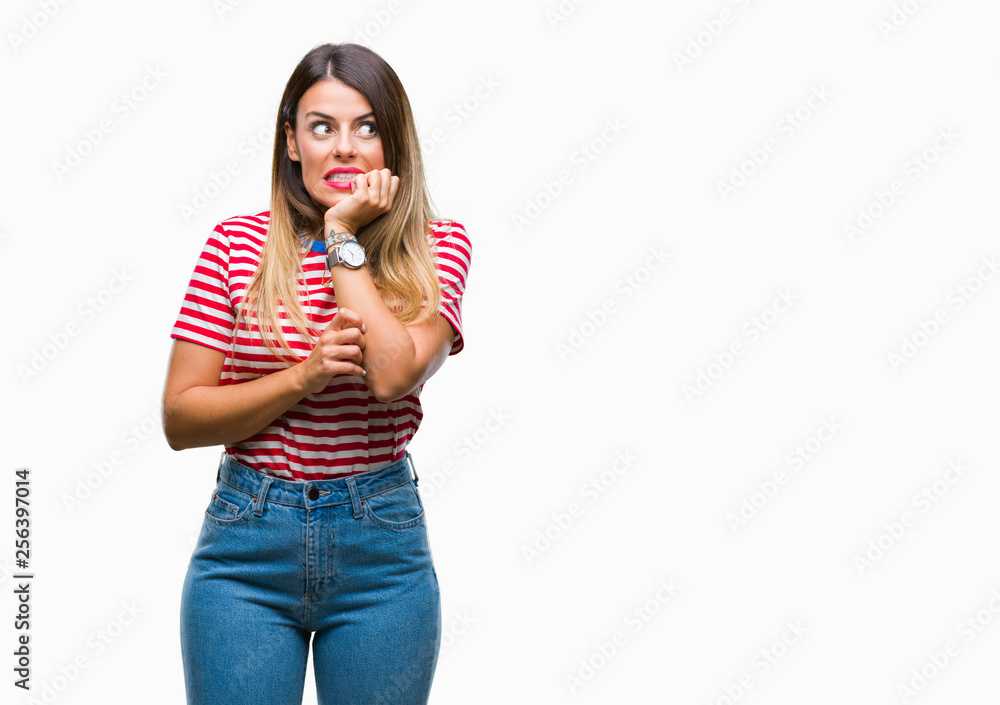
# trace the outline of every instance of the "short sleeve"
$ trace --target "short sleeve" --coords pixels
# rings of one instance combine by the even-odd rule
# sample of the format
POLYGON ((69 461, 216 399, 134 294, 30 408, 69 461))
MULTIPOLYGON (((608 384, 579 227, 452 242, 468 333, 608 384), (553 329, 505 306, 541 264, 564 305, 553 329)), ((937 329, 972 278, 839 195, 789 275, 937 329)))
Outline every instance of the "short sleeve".
POLYGON ((458 354, 464 347, 464 336, 462 326, 462 298, 465 291, 471 261, 472 245, 464 226, 454 221, 446 221, 434 228, 434 235, 437 239, 433 258, 439 281, 441 294, 438 310, 450 323, 455 331, 450 355, 458 354))
POLYGON ((231 344, 235 319, 228 283, 230 244, 229 237, 222 225, 218 223, 207 240, 200 254, 189 282, 181 308, 171 333, 172 338, 186 340, 227 353, 231 344))

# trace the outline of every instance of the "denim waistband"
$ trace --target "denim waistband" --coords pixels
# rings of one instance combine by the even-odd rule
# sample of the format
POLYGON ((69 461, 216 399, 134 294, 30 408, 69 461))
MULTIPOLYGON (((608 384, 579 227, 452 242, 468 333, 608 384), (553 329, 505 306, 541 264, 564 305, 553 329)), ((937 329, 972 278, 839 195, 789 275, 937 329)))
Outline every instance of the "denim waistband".
POLYGON ((231 486, 260 498, 257 507, 258 512, 265 501, 305 507, 320 507, 353 502, 356 506, 359 499, 382 492, 408 482, 411 478, 412 468, 414 484, 418 481, 410 452, 406 451, 403 458, 381 468, 341 478, 305 481, 281 479, 246 466, 223 451, 217 477, 231 486))

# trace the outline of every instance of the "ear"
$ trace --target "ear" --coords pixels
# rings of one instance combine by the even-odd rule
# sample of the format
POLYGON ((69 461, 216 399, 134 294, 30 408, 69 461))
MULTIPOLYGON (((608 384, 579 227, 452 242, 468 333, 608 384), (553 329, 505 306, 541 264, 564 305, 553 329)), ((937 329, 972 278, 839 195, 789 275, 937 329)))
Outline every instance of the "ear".
POLYGON ((300 155, 299 157, 297 146, 294 135, 294 130, 287 121, 284 124, 289 158, 293 161, 300 161, 300 155))

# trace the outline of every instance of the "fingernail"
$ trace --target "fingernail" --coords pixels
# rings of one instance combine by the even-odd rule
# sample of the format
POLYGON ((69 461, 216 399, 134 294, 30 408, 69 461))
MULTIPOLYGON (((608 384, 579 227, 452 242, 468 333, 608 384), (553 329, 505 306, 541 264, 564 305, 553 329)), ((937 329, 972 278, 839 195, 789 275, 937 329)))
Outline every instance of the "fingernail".
POLYGON ((362 376, 367 376, 367 372, 366 370, 362 370, 362 376))
POLYGON ((366 326, 367 325, 363 324, 361 329, 363 334, 364 333, 366 332, 366 326))

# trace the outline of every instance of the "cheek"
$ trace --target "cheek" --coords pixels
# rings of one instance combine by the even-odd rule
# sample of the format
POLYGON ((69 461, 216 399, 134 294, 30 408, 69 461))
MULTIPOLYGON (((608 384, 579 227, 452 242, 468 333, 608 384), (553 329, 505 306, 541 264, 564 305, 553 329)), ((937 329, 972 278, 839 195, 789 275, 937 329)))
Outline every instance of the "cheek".
POLYGON ((302 165, 304 170, 309 170, 313 168, 322 161, 321 149, 318 141, 310 138, 309 134, 300 137, 298 142, 302 165))
POLYGON ((311 173, 315 171, 320 163, 321 163, 320 158, 314 146, 312 147, 307 147, 303 152, 303 169, 304 173, 311 173))
POLYGON ((373 166, 373 168, 380 169, 385 168, 384 153, 381 144, 373 145, 369 153, 368 160, 373 166))

